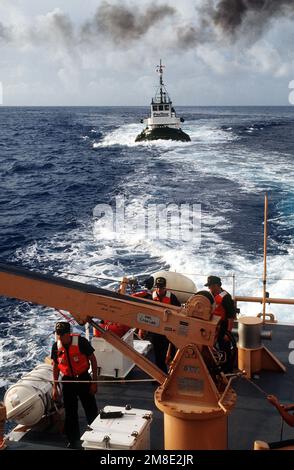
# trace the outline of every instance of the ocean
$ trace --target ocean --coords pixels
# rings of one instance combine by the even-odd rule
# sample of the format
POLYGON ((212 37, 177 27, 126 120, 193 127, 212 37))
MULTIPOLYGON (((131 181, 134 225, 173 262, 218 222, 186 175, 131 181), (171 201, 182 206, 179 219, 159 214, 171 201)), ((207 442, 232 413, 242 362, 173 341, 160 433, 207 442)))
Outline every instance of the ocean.
MULTIPOLYGON (((293 213, 294 193, 294 107, 177 107, 178 115, 186 118, 182 129, 192 137, 189 143, 165 141, 134 143, 135 137, 144 128, 139 120, 147 114, 147 107, 46 107, 10 108, 0 107, 0 179, 1 183, 0 202, 1 211, 0 248, 0 262, 7 262, 103 287, 117 288, 119 279, 124 275, 137 276, 140 280, 160 269, 175 270, 191 277, 199 289, 203 288, 207 276, 213 274, 222 277, 224 288, 239 295, 261 296, 262 291, 264 195, 268 194, 269 201, 268 228, 268 291, 272 297, 294 297, 294 217, 293 213), (169 205, 176 209, 185 205, 196 209, 195 226, 191 226, 191 219, 182 221, 191 237, 168 236, 159 230, 146 215, 149 207, 164 215, 164 208, 169 205), (112 230, 107 219, 98 217, 103 208, 109 215, 119 203, 124 205, 126 214, 124 226, 118 216, 112 230), (233 274, 236 280, 233 287, 233 274)), ((1 298, 0 303, 0 392, 24 372, 31 369, 49 353, 54 325, 59 316, 55 310, 1 298)), ((267 308, 282 322, 294 322, 293 307, 273 305, 267 308)), ((254 315, 262 310, 259 304, 241 305, 241 313, 254 315)))

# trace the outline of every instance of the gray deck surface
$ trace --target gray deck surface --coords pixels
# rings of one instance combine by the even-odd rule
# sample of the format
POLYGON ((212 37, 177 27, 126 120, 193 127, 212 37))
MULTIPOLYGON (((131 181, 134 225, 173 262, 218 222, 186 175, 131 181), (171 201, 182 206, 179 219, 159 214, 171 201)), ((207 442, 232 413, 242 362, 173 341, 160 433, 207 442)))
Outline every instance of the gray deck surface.
MULTIPOLYGON (((244 379, 239 379, 233 384, 238 396, 236 405, 229 417, 229 426, 228 435, 229 449, 252 449, 254 440, 262 440, 270 442, 280 440, 281 418, 273 406, 268 403, 264 395, 244 379)), ((154 414, 153 421, 151 425, 151 449, 163 449, 163 415, 154 405, 153 395, 157 385, 153 383, 117 384, 108 383, 107 379, 98 386, 97 401, 99 409, 107 405, 124 406, 129 403, 134 408, 152 410, 154 414)), ((289 342, 294 339, 294 326, 272 325, 266 327, 273 330, 273 341, 264 341, 264 345, 288 368, 286 374, 265 371, 261 372, 252 380, 269 394, 275 394, 283 403, 294 403, 294 365, 289 364, 289 342)), ((31 450, 49 450, 64 449, 66 444, 63 436, 46 432, 30 432, 19 442, 10 444, 8 449, 31 450)), ((149 378, 136 367, 128 374, 127 379, 149 378)), ((284 423, 283 439, 294 438, 294 429, 284 423)), ((80 410, 81 417, 80 422, 82 433, 87 425, 83 415, 83 410, 80 410)))

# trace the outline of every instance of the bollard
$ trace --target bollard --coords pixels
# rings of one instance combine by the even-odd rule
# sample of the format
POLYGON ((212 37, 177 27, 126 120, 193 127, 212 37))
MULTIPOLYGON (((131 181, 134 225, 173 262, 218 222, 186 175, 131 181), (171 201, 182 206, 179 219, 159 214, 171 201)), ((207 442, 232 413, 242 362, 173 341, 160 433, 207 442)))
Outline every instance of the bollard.
POLYGON ((243 317, 239 319, 238 328, 239 341, 238 342, 238 368, 245 371, 247 376, 251 378, 253 374, 262 370, 282 371, 285 372, 286 368, 268 349, 263 346, 261 341, 262 337, 271 338, 271 332, 262 332, 262 319, 258 317, 243 317))

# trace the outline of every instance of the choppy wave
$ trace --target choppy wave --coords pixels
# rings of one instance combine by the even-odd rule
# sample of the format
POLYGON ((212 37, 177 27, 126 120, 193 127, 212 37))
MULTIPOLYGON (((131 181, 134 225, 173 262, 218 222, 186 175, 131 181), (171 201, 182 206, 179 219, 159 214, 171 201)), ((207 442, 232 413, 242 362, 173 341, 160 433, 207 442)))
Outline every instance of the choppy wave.
POLYGON ((229 135, 224 130, 212 127, 206 124, 192 123, 187 122, 185 126, 183 127, 190 136, 192 142, 181 142, 161 140, 141 142, 135 142, 135 138, 142 130, 142 125, 134 124, 130 124, 121 126, 104 136, 99 142, 95 141, 93 143, 93 148, 97 149, 105 147, 118 146, 137 147, 141 146, 146 147, 155 147, 164 149, 177 148, 181 148, 188 149, 196 143, 220 143, 236 139, 236 136, 229 135))

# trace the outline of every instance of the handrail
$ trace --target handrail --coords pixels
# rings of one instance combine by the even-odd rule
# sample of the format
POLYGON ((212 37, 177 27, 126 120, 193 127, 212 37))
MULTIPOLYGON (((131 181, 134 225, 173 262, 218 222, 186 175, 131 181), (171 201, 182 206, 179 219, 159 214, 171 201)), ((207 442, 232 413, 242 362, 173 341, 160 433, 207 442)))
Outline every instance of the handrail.
MULTIPOLYGON (((122 278, 110 278, 102 276, 98 276, 93 274, 87 274, 80 272, 73 272, 61 269, 54 269, 51 274, 66 274, 71 276, 75 276, 84 277, 91 279, 97 279, 105 281, 109 281, 115 283, 120 283, 122 278)), ((258 276, 242 275, 238 273, 233 272, 232 274, 228 274, 218 273, 219 277, 226 279, 231 279, 229 278, 236 279, 250 279, 260 281, 262 282, 262 275, 258 276)), ((175 270, 174 272, 188 276, 200 276, 206 279, 209 274, 205 273, 199 273, 183 272, 175 270)), ((294 278, 279 278, 275 277, 267 276, 267 280, 274 281, 282 281, 280 282, 289 281, 293 281, 294 283, 294 278)), ((150 276, 150 271, 145 273, 141 273, 137 275, 141 278, 145 276, 150 276)))
MULTIPOLYGON (((266 297, 265 302, 269 304, 277 304, 294 305, 294 299, 276 298, 267 298, 266 297)), ((239 296, 235 296, 234 299, 237 302, 251 302, 262 303, 264 298, 260 297, 255 297, 239 296)))

